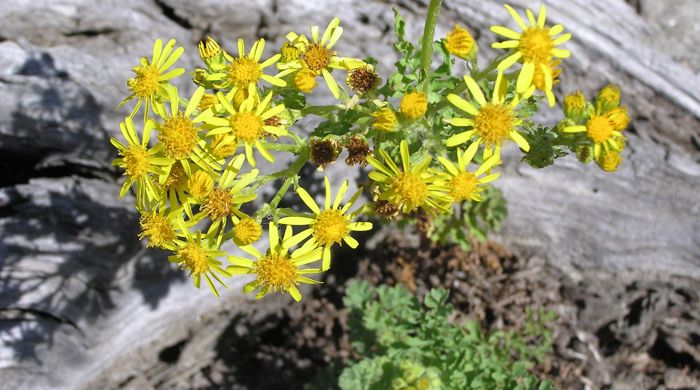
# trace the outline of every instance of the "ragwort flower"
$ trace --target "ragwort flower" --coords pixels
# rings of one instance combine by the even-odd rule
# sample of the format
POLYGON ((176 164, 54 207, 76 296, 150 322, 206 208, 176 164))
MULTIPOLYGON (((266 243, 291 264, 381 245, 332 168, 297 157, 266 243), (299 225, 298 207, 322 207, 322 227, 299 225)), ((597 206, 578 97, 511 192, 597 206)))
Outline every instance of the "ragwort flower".
POLYGON ((489 174, 480 178, 484 173, 489 173, 491 168, 499 162, 498 156, 492 156, 479 166, 474 172, 467 170, 467 166, 471 163, 478 149, 478 143, 472 143, 468 149, 464 152, 460 149, 457 150, 457 164, 443 157, 437 158, 447 171, 442 173, 443 181, 443 190, 452 198, 453 202, 458 203, 465 201, 482 201, 481 193, 487 188, 484 185, 493 181, 500 177, 500 173, 489 174))

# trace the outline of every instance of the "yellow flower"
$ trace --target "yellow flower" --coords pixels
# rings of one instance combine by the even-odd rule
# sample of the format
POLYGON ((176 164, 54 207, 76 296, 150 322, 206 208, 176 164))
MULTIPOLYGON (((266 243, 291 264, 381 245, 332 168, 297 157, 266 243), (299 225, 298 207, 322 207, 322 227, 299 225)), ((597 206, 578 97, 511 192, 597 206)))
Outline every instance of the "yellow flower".
POLYGON ((582 92, 578 91, 576 92, 565 96, 563 103, 563 108, 564 114, 567 118, 576 119, 582 117, 585 112, 586 102, 585 97, 582 92))
POLYGON ((379 199, 387 201, 406 213, 410 212, 420 207, 430 212, 438 211, 447 212, 450 200, 435 182, 438 178, 427 169, 431 162, 431 157, 427 156, 415 165, 411 166, 407 141, 401 141, 400 147, 401 161, 401 168, 398 167, 384 150, 380 149, 379 152, 385 162, 383 163, 373 157, 367 157, 367 161, 375 170, 369 173, 369 178, 379 185, 379 199))
POLYGON ((120 197, 124 197, 132 185, 136 184, 137 204, 142 205, 147 201, 158 199, 158 193, 153 183, 151 175, 162 175, 166 173, 166 168, 170 161, 162 156, 162 147, 149 148, 150 136, 154 123, 150 119, 144 124, 143 137, 140 141, 131 117, 127 117, 124 122, 120 123, 120 129, 126 141, 126 145, 112 137, 109 141, 118 149, 120 157, 114 160, 112 164, 123 169, 127 178, 121 188, 120 197))
POLYGON ((169 92, 169 114, 165 106, 155 106, 155 112, 164 120, 155 125, 158 132, 158 141, 171 165, 180 162, 188 176, 192 173, 191 161, 204 170, 213 171, 217 170, 221 167, 204 149, 205 143, 199 134, 200 129, 198 125, 214 113, 210 110, 206 110, 195 117, 191 118, 197 109, 204 93, 204 87, 198 87, 190 98, 184 112, 180 108, 180 100, 177 90, 174 86, 169 92))
POLYGON ((172 250, 176 248, 174 242, 177 237, 176 228, 182 218, 181 209, 177 209, 166 213, 166 209, 161 207, 159 210, 154 209, 150 211, 142 212, 140 222, 141 231, 138 236, 142 241, 144 238, 148 239, 147 247, 155 247, 172 250))
POLYGON ((135 98, 139 100, 129 116, 132 117, 136 114, 143 103, 146 103, 144 115, 147 118, 151 109, 157 106, 162 105, 161 100, 168 97, 169 81, 185 72, 184 68, 177 68, 171 71, 166 72, 179 58, 185 50, 181 46, 173 51, 176 42, 173 38, 163 47, 163 40, 157 39, 153 45, 151 60, 145 57, 141 57, 140 64, 133 68, 136 77, 128 79, 127 84, 131 94, 117 106, 120 107, 127 102, 135 98))
POLYGON ((198 44, 198 50, 200 57, 204 62, 208 64, 220 58, 223 52, 219 44, 211 37, 207 36, 206 41, 200 41, 198 44))
POLYGON ((214 186, 214 181, 210 174, 205 171, 199 170, 193 173, 189 178, 188 183, 188 191, 191 196, 195 199, 202 199, 206 197, 212 190, 214 186))
POLYGON ((320 268, 300 268, 305 265, 317 261, 321 258, 321 248, 302 247, 290 253, 289 249, 293 246, 289 244, 292 234, 292 229, 289 225, 284 233, 284 237, 280 240, 278 228, 274 223, 270 223, 268 231, 269 248, 264 255, 253 246, 242 247, 246 252, 255 258, 254 260, 239 256, 232 255, 227 258, 232 265, 227 268, 232 274, 251 274, 256 276, 255 280, 245 285, 243 291, 248 293, 257 289, 256 299, 260 299, 269 293, 279 292, 289 294, 295 301, 300 301, 302 297, 297 287, 300 283, 315 284, 320 283, 304 275, 320 273, 320 268))
POLYGON ((354 231, 369 231, 373 225, 369 222, 352 222, 362 212, 364 205, 352 212, 347 213, 361 193, 361 189, 356 192, 346 204, 340 207, 343 198, 348 188, 348 180, 344 181, 331 204, 331 190, 329 180, 325 177, 325 197, 324 210, 320 209, 312 197, 303 188, 299 187, 296 192, 313 213, 312 215, 300 215, 281 218, 279 222, 283 224, 310 227, 291 238, 289 245, 295 245, 309 237, 311 237, 303 246, 318 247, 323 247, 322 266, 323 271, 330 269, 331 254, 330 250, 333 245, 344 242, 352 248, 357 248, 358 242, 349 235, 354 231))
POLYGON ((180 226, 185 235, 185 240, 175 239, 175 254, 168 257, 168 260, 179 265, 181 269, 188 271, 193 278, 194 284, 196 288, 200 287, 202 275, 204 277, 214 295, 218 297, 219 293, 212 280, 212 278, 228 289, 227 285, 220 279, 219 275, 229 277, 233 275, 221 267, 222 263, 215 258, 225 256, 226 252, 218 250, 210 240, 202 236, 201 232, 197 232, 196 236, 192 235, 184 224, 180 226))
POLYGON ((336 52, 332 49, 342 35, 343 29, 338 18, 334 18, 329 24, 321 37, 318 25, 311 27, 311 42, 305 36, 297 34, 293 32, 288 33, 286 37, 290 43, 287 47, 287 51, 285 58, 286 62, 277 64, 279 69, 295 71, 306 68, 323 77, 328 87, 332 94, 336 99, 340 97, 340 90, 337 83, 331 74, 332 69, 351 70, 365 65, 365 63, 359 59, 338 57, 336 52), (290 52, 290 47, 298 48, 300 52, 298 58, 294 59, 290 52))
POLYGON ((626 129, 630 122, 630 117, 627 108, 622 106, 619 106, 607 112, 606 116, 612 121, 614 129, 618 131, 622 131, 626 129))
POLYGON ((612 84, 608 84, 600 90, 596 100, 599 110, 605 110, 617 107, 620 105, 621 95, 619 86, 612 84))
POLYGON ((249 245, 259 240, 262 235, 262 227, 259 222, 249 217, 245 217, 235 224, 233 231, 233 239, 237 246, 242 246, 249 245))
POLYGON ((417 119, 421 117, 427 112, 427 108, 428 104, 427 97, 424 92, 411 92, 404 95, 400 103, 400 109, 403 115, 408 118, 413 120, 417 119))
POLYGON ((502 42, 493 43, 492 48, 513 50, 513 53, 503 60, 498 66, 499 71, 504 71, 520 60, 523 64, 516 83, 516 91, 522 94, 532 87, 532 83, 536 68, 543 72, 545 84, 543 91, 551 93, 554 77, 552 65, 553 58, 568 58, 571 53, 567 50, 556 47, 568 41, 571 37, 570 33, 557 36, 563 32, 564 27, 560 25, 549 27, 545 25, 546 19, 546 9, 544 5, 541 7, 539 15, 536 20, 532 10, 526 9, 529 27, 523 20, 519 14, 509 5, 504 6, 521 29, 521 33, 502 26, 492 26, 491 31, 508 39, 502 42))
POLYGON ((258 170, 254 169, 241 176, 237 181, 235 179, 243 164, 245 157, 241 154, 232 159, 221 175, 217 177, 206 197, 202 199, 200 210, 193 218, 196 221, 200 221, 206 218, 212 222, 206 234, 210 237, 216 236, 218 231, 219 240, 226 227, 229 217, 235 223, 239 221, 239 217, 245 217, 246 215, 239 211, 241 205, 251 201, 258 197, 256 193, 246 189, 247 186, 254 181, 258 174, 258 170))
POLYGON ((624 138, 621 132, 615 129, 615 124, 607 115, 596 112, 591 113, 590 118, 585 125, 577 125, 567 126, 562 130, 566 133, 572 133, 585 132, 587 137, 594 144, 594 157, 596 160, 600 159, 602 152, 615 151, 620 150, 619 138, 624 138))
POLYGON ((466 60, 467 59, 473 60, 476 56, 478 49, 477 43, 469 32, 457 23, 452 31, 447 34, 445 41, 445 46, 449 53, 466 60))
POLYGON ((544 69, 551 69, 552 85, 560 83, 558 78, 561 72, 561 68, 557 67, 561 62, 561 60, 557 60, 548 62, 546 67, 536 67, 533 75, 532 84, 535 88, 529 88, 523 95, 524 99, 528 98, 537 90, 544 92, 550 107, 554 106, 556 100, 551 86, 548 87, 548 83, 547 76, 543 70, 544 69))
POLYGON ((443 190, 452 198, 453 202, 458 203, 469 200, 478 201, 482 200, 480 193, 486 189, 484 185, 497 179, 501 173, 490 174, 480 178, 481 175, 489 172, 492 167, 499 163, 499 157, 494 155, 490 157, 473 172, 467 170, 466 168, 473 159, 478 149, 478 143, 472 143, 466 151, 458 150, 457 155, 458 160, 456 165, 449 160, 443 157, 438 157, 439 162, 444 166, 446 170, 443 174, 443 190))
POLYGON ((263 142, 268 134, 279 136, 288 134, 287 130, 279 126, 265 124, 266 120, 283 112, 286 108, 282 104, 268 108, 272 98, 272 91, 260 102, 253 85, 249 89, 249 96, 236 108, 231 104, 232 92, 226 96, 220 92, 216 95, 230 117, 226 118, 211 116, 204 119, 205 122, 216 127, 207 133, 208 137, 220 134, 225 134, 225 140, 231 139, 240 145, 242 143, 245 148, 246 159, 251 166, 255 167, 256 163, 253 153, 254 146, 267 161, 274 162, 274 158, 267 150, 263 142))
POLYGON ((318 74, 312 70, 308 68, 301 68, 294 76, 294 83, 297 88, 301 91, 305 93, 310 93, 316 88, 317 84, 316 78, 318 74))
POLYGON ((396 116, 394 112, 391 108, 387 107, 383 107, 374 112, 372 115, 374 119, 374 123, 371 125, 375 128, 382 131, 391 132, 397 131, 397 120, 396 116))
POLYGON ((507 82, 500 71, 496 79, 491 100, 487 101, 481 89, 473 78, 467 76, 463 78, 477 106, 454 94, 448 95, 448 99, 454 106, 468 114, 467 118, 456 117, 445 121, 454 126, 472 128, 470 130, 456 134, 446 140, 446 146, 451 147, 465 143, 476 137, 474 142, 485 146, 484 159, 493 155, 500 156, 501 143, 513 140, 526 152, 530 149, 528 142, 517 130, 522 121, 518 116, 516 108, 519 102, 518 96, 513 96, 510 102, 506 101, 505 91, 507 90, 507 82))
POLYGON ((282 87, 286 86, 286 82, 281 78, 284 74, 279 74, 275 76, 271 76, 264 73, 264 69, 276 63, 280 58, 280 54, 276 54, 265 61, 261 63, 260 62, 264 49, 265 43, 264 39, 260 39, 254 43, 249 53, 246 56, 245 49, 245 44, 243 39, 238 39, 238 57, 233 57, 227 53, 223 52, 224 57, 230 62, 229 64, 221 63, 219 64, 215 63, 209 64, 214 72, 207 75, 206 79, 215 83, 217 87, 224 88, 231 88, 232 90, 245 89, 251 86, 256 86, 259 80, 263 80, 275 86, 282 87))
POLYGON ((597 164, 606 172, 615 172, 618 168, 622 161, 621 155, 619 151, 610 150, 608 151, 604 151, 598 159, 596 159, 597 164))

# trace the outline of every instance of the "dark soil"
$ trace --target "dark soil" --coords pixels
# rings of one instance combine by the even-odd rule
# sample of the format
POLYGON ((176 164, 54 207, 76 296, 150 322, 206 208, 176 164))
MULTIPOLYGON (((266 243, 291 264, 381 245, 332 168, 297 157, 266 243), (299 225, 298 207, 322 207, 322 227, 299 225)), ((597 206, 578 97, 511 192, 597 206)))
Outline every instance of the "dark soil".
POLYGON ((545 363, 534 368, 537 373, 554 380, 561 389, 700 389, 700 289, 697 281, 679 277, 645 279, 637 275, 615 274, 585 270, 568 275, 536 256, 521 253, 517 256, 499 244, 474 242, 472 251, 466 252, 456 247, 438 247, 419 237, 391 235, 387 237, 374 237, 375 248, 364 252, 350 251, 336 253, 332 270, 326 276, 323 284, 307 291, 301 304, 282 304, 277 312, 246 313, 234 318, 219 338, 217 354, 212 364, 199 373, 215 388, 258 389, 299 388, 308 383, 326 383, 313 387, 324 388, 333 381, 345 361, 354 357, 348 338, 346 312, 343 308, 342 299, 347 283, 354 278, 367 280, 374 284, 402 284, 421 295, 434 286, 450 289, 452 304, 465 316, 479 320, 486 329, 513 329, 523 324, 527 307, 553 309, 559 317, 549 325, 554 331, 554 349, 545 363))

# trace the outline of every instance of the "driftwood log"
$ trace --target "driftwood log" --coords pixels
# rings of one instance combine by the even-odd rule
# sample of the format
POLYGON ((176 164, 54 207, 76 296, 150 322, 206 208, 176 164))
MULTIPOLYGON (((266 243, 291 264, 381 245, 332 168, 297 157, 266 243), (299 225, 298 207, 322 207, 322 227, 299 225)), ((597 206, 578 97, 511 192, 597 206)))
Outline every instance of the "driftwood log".
MULTIPOLYGON (((195 290, 187 278, 165 260, 165 254, 146 249, 136 239, 138 217, 127 201, 118 201, 119 175, 108 163, 115 157, 107 138, 118 134, 118 122, 125 112, 113 109, 126 93, 125 82, 137 57, 148 54, 155 38, 174 37, 187 48, 183 65, 191 69, 196 62, 196 42, 209 34, 232 47, 235 38, 266 37, 272 50, 288 30, 305 31, 309 24, 325 25, 335 15, 341 16, 346 31, 338 49, 349 55, 379 57, 384 74, 393 62, 391 46, 394 4, 407 17, 411 36, 418 39, 427 2, 418 0, 313 2, 294 0, 221 1, 133 0, 91 2, 83 0, 4 2, 0 14, 0 323, 0 388, 135 388, 196 386, 192 375, 205 364, 228 317, 238 311, 250 311, 250 301, 239 293, 243 281, 237 280, 221 299, 214 299, 206 289, 195 290)), ((515 153, 507 154, 504 176, 499 183, 509 203, 509 217, 497 239, 519 253, 540 256, 589 288, 617 285, 610 297, 593 299, 602 307, 609 306, 608 323, 625 314, 640 292, 621 289, 619 285, 674 285, 673 279, 683 275, 685 289, 697 292, 700 285, 700 63, 699 36, 700 5, 692 0, 670 2, 606 0, 546 1, 552 22, 562 23, 575 35, 569 46, 574 55, 566 62, 561 91, 583 90, 587 95, 611 80, 620 84, 633 117, 624 165, 617 174, 606 174, 567 158, 542 171, 523 166, 515 153)), ((444 34, 457 21, 474 32, 484 55, 492 58, 490 24, 512 24, 499 1, 445 0, 437 34, 444 34)), ((681 332, 667 331, 669 349, 700 359, 696 311, 681 332)), ((537 7, 534 1, 515 0, 512 5, 537 7)), ((556 113, 542 115, 545 121, 556 121, 556 113)), ((264 304, 271 310, 279 303, 274 298, 264 304)))

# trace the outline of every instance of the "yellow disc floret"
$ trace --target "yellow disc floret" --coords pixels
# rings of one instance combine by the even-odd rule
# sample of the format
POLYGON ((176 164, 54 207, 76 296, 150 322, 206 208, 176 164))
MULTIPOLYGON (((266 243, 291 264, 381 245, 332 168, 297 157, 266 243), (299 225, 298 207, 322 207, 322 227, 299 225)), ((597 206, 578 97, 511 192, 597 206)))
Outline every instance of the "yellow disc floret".
POLYGON ((234 242, 238 245, 242 246, 251 244, 257 241, 261 238, 262 234, 262 228, 260 224, 255 220, 251 218, 243 218, 236 224, 233 230, 234 238, 234 242))
POLYGON ((125 173, 126 175, 135 179, 142 178, 147 174, 150 167, 147 150, 142 146, 138 144, 133 144, 123 151, 122 151, 125 173))
POLYGON ((198 109, 201 113, 202 112, 216 105, 218 102, 216 95, 210 94, 203 94, 200 101, 198 105, 198 109))
POLYGON ((409 172, 402 172, 395 177, 391 185, 391 188, 397 196, 399 205, 405 205, 410 210, 418 207, 424 204, 428 197, 428 185, 421 179, 419 175, 409 172))
POLYGON ((446 35, 445 46, 447 48, 448 52, 463 59, 473 58, 476 53, 477 46, 474 39, 470 33, 459 25, 455 25, 454 29, 446 35))
POLYGON ((449 195, 457 202, 459 202, 470 199, 478 183, 476 176, 472 173, 468 172, 460 172, 459 174, 453 177, 449 184, 449 195))
POLYGON ((166 245, 172 243, 176 239, 176 234, 169 219, 165 216, 159 215, 156 213, 143 214, 140 219, 141 233, 139 233, 139 239, 148 238, 148 247, 158 247, 162 248, 166 245))
POLYGON ((614 126, 612 121, 605 116, 595 115, 591 117, 586 126, 587 135, 593 142, 598 143, 602 143, 610 139, 614 130, 614 126))
POLYGON ((387 107, 383 107, 373 113, 372 115, 374 119, 373 127, 379 130, 390 132, 396 130, 397 119, 395 114, 392 109, 387 107))
POLYGON ((211 220, 215 221, 230 215, 234 204, 233 195, 225 189, 218 187, 212 190, 202 208, 202 210, 211 220))
POLYGON ((342 239, 348 235, 349 231, 349 223, 347 218, 339 210, 331 209, 323 211, 317 216, 313 226, 313 236, 319 243, 325 246, 329 246, 335 243, 340 243, 342 239))
POLYGON ((502 104, 488 104, 483 106, 477 115, 475 116, 473 128, 482 139, 488 144, 495 145, 509 138, 510 132, 513 126, 513 113, 511 108, 502 104))
POLYGON ((253 59, 246 57, 240 57, 242 58, 237 58, 228 66, 228 77, 231 84, 236 87, 240 88, 244 88, 253 83, 256 83, 262 73, 260 65, 253 59))
POLYGON ((142 99, 152 97, 158 90, 160 73, 158 69, 155 65, 150 64, 148 65, 140 65, 133 68, 133 70, 137 75, 127 81, 127 86, 135 96, 142 99))
POLYGON ((400 104, 400 108, 403 115, 410 119, 416 119, 421 117, 425 114, 427 110, 427 106, 428 102, 425 93, 419 92, 410 92, 403 96, 400 104))
POLYGON ((210 175, 203 171, 197 171, 190 178, 188 182, 188 190, 191 195, 196 198, 201 199, 205 197, 212 191, 214 184, 213 180, 210 175))
POLYGON ((160 131, 158 136, 159 140, 163 145, 164 150, 167 156, 176 160, 180 160, 189 157, 197 144, 197 138, 198 132, 192 121, 188 118, 182 115, 175 115, 165 119, 165 122, 159 126, 160 131))
POLYGON ((244 141, 248 143, 253 143, 262 136, 263 132, 264 121, 259 116, 254 113, 240 113, 233 115, 230 119, 230 124, 236 138, 244 141))
POLYGON ((255 263, 254 270, 261 284, 268 287, 272 292, 279 291, 285 291, 296 284, 297 272, 297 268, 292 262, 289 256, 276 253, 272 253, 261 258, 255 263))
POLYGON ((539 63, 547 62, 551 59, 552 55, 551 53, 555 46, 549 32, 548 28, 532 27, 523 32, 520 38, 519 47, 525 61, 539 63))
POLYGON ((179 264, 182 268, 190 271, 192 275, 200 275, 206 273, 209 269, 209 256, 201 246, 191 242, 178 250, 177 256, 180 260, 179 264))
POLYGON ((318 72, 324 69, 329 65, 334 54, 333 51, 317 43, 311 43, 306 49, 305 53, 303 55, 303 59, 309 69, 318 72))

